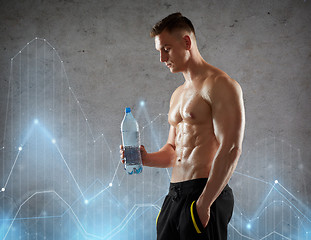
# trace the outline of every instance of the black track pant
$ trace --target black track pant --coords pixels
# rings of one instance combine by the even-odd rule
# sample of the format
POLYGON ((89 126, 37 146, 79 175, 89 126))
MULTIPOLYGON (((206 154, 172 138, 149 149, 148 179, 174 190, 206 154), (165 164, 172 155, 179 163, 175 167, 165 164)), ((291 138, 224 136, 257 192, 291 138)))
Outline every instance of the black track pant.
POLYGON ((210 219, 208 225, 204 229, 196 210, 196 201, 201 194, 206 184, 207 179, 200 178, 202 179, 196 179, 183 182, 171 183, 169 192, 164 201, 160 212, 157 218, 157 240, 223 240, 227 240, 227 226, 231 218, 233 210, 234 201, 232 189, 227 185, 219 196, 212 205, 210 211, 210 219))

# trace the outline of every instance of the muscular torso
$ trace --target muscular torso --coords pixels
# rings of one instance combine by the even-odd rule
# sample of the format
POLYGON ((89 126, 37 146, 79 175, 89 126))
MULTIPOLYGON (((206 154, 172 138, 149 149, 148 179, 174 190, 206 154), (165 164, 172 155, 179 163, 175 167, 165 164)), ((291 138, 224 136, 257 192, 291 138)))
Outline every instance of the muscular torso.
POLYGON ((208 96, 202 95, 202 89, 206 93, 211 85, 202 83, 206 81, 196 85, 186 83, 179 87, 174 93, 174 99, 172 100, 168 118, 170 125, 174 126, 176 130, 175 144, 176 148, 175 150, 176 156, 173 168, 171 182, 177 182, 199 178, 207 178, 209 174, 213 160, 219 146, 219 144, 214 133, 211 105, 208 96))

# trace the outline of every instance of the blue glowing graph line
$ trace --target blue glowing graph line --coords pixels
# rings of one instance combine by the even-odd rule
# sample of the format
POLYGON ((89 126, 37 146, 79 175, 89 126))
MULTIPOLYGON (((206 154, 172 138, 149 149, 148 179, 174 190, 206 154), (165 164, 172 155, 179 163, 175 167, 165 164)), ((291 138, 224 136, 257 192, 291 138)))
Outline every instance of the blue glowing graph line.
POLYGON ((18 209, 12 222, 9 227, 7 232, 4 237, 3 240, 5 240, 14 222, 16 217, 20 211, 23 205, 27 202, 33 197, 39 194, 52 193, 53 193, 61 199, 70 210, 71 212, 74 216, 80 227, 83 231, 86 236, 90 236, 92 237, 101 239, 101 238, 93 234, 88 233, 85 229, 83 225, 80 221, 79 219, 71 207, 58 193, 53 190, 49 190, 51 191, 43 191, 34 193, 23 202, 18 209))
POLYGON ((102 193, 107 190, 110 186, 107 186, 107 187, 103 189, 94 196, 92 198, 88 199, 88 203, 89 202, 95 199, 96 198, 102 193))
MULTIPOLYGON (((48 218, 46 219, 53 218, 61 218, 71 209, 67 208, 62 214, 56 215, 47 216, 41 217, 23 217, 17 218, 19 217, 13 218, 6 218, 0 219, 1 220, 7 220, 11 221, 13 220, 15 221, 20 220, 24 220, 35 219, 40 218, 38 219, 43 219, 48 218)), ((82 197, 83 196, 80 196, 69 206, 73 207, 82 197)), ((93 183, 89 185, 89 186, 86 190, 86 191, 94 185, 98 180, 97 178, 93 183)), ((49 192, 51 191, 46 191, 49 192)))
POLYGON ((281 237, 286 239, 291 240, 291 239, 287 237, 282 234, 279 233, 275 231, 274 231, 270 233, 260 239, 261 240, 265 239, 274 234, 275 234, 281 237))
POLYGON ((254 180, 265 183, 266 184, 270 184, 270 183, 261 179, 254 177, 248 175, 240 172, 236 170, 235 169, 234 174, 242 175, 241 176, 247 177, 254 180))
POLYGON ((263 201, 262 202, 258 209, 256 211, 252 219, 250 220, 252 221, 256 218, 257 218, 258 215, 262 208, 263 210, 264 206, 266 203, 268 199, 268 198, 273 190, 274 188, 275 183, 270 189, 270 190, 263 201))
MULTIPOLYGON (((150 123, 150 126, 152 137, 155 141, 155 143, 157 147, 157 149, 160 149, 160 143, 159 145, 158 139, 155 135, 154 131, 153 130, 153 120, 150 119, 149 115, 146 110, 146 108, 143 108, 144 114, 147 121, 148 122, 150 123)), ((159 114, 158 117, 160 116, 159 114)))
MULTIPOLYGON (((311 223, 311 220, 295 206, 295 204, 291 202, 288 198, 277 189, 276 186, 277 185, 281 186, 289 195, 299 202, 301 202, 291 193, 282 185, 277 181, 277 183, 272 184, 270 183, 254 177, 243 174, 239 172, 235 171, 234 174, 237 174, 242 175, 251 179, 253 179, 264 183, 272 186, 270 190, 263 201, 259 208, 256 211, 254 215, 249 221, 252 221, 258 217, 259 213, 260 212, 261 212, 264 204, 267 200, 272 191, 273 190, 274 190, 279 194, 286 200, 289 202, 290 206, 291 206, 294 208, 304 217, 311 223)), ((267 208, 267 207, 268 206, 264 207, 267 208)))
MULTIPOLYGON (((6 218, 0 219, 1 220, 8 220, 10 221, 15 220, 13 221, 20 220, 24 220, 35 219, 40 218, 38 219, 53 218, 62 218, 69 210, 70 212, 70 208, 67 208, 62 214, 49 216, 39 217, 32 217, 10 218, 6 218)), ((85 191, 85 193, 94 185, 98 182, 103 186, 105 185, 98 179, 96 179, 93 183, 88 186, 88 187, 85 191)), ((125 207, 121 204, 118 201, 113 194, 110 193, 110 191, 108 191, 118 204, 118 205, 122 207, 124 211, 126 211, 125 207)), ((82 197, 81 194, 77 199, 73 201, 74 202, 70 205, 71 209, 76 203, 78 203, 82 197)), ((154 204, 154 205, 163 198, 163 196, 152 204, 154 204)), ((106 191, 108 188, 107 186, 106 191)))
MULTIPOLYGON (((284 206, 284 205, 288 206, 288 207, 291 211, 295 213, 294 209, 292 208, 291 204, 288 203, 280 200, 279 201, 275 200, 274 201, 270 203, 260 212, 256 218, 255 220, 255 218, 251 219, 245 219, 245 221, 246 222, 252 223, 253 224, 257 221, 259 221, 259 219, 264 213, 266 210, 268 213, 268 209, 271 207, 275 207, 275 204, 278 203, 279 203, 279 204, 284 206)), ((245 215, 244 216, 241 212, 241 216, 243 216, 245 218, 245 215)), ((239 209, 238 207, 235 208, 239 209)), ((282 222, 286 223, 283 221, 282 221, 282 222)), ((279 225, 281 224, 280 222, 279 225)))
MULTIPOLYGON (((166 194, 163 195, 157 200, 152 204, 156 206, 159 206, 155 204, 157 204, 157 203, 165 198, 166 194)), ((145 212, 146 212, 150 209, 146 208, 140 215, 136 216, 136 219, 135 220, 141 216, 145 214, 145 212)), ((160 207, 158 208, 156 207, 159 212, 161 209, 160 207)))
POLYGON ((85 199, 85 197, 80 187, 73 174, 66 161, 64 157, 57 144, 55 142, 55 146, 57 150, 65 164, 67 169, 68 169, 69 172, 77 187, 81 194, 84 199, 85 199))
MULTIPOLYGON (((75 213, 70 204, 67 203, 56 191, 52 190, 48 190, 48 191, 35 192, 24 201, 19 207, 3 239, 4 240, 5 240, 12 227, 13 223, 15 222, 16 218, 24 204, 25 204, 32 198, 37 195, 42 194, 52 193, 56 195, 68 208, 75 218, 83 232, 86 236, 93 237, 99 239, 109 239, 117 234, 124 229, 129 222, 135 214, 140 208, 151 207, 156 208, 159 212, 160 208, 158 205, 152 204, 135 204, 132 208, 120 223, 119 225, 115 227, 112 231, 105 236, 103 237, 92 234, 87 231, 75 213)), ((44 217, 37 217, 34 219, 39 219, 44 217)), ((49 218, 53 218, 50 215, 49 218)), ((62 217, 65 213, 61 216, 62 217)), ((60 216, 55 216, 58 217, 60 216)))
MULTIPOLYGON (((53 144, 54 144, 58 152, 67 168, 77 187, 84 199, 84 195, 81 189, 67 163, 64 157, 55 141, 53 144)), ((12 167, 8 177, 5 184, 3 188, 5 189, 8 183, 14 168, 16 164, 18 158, 22 150, 21 148, 18 152, 12 167)), ((33 126, 36 125, 39 127, 40 126, 40 130, 44 132, 45 133, 49 133, 49 131, 48 131, 38 123, 36 123, 34 121, 33 126)), ((26 136, 29 138, 33 132, 34 128, 33 127, 29 130, 32 132, 29 132, 26 136)), ((49 139, 52 141, 55 139, 51 138, 49 139)), ((29 139, 25 139, 26 142, 29 139)), ((49 137, 50 134, 48 134, 49 137)), ((25 144, 21 145, 22 146, 25 144)))
MULTIPOLYGON (((111 183, 113 183, 114 180, 117 175, 116 176, 117 172, 117 171, 119 168, 121 161, 118 161, 118 164, 115 170, 111 183)), ((120 183, 119 182, 119 184, 120 184, 120 183)))
POLYGON ((292 197, 297 201, 301 201, 298 199, 291 193, 285 188, 284 187, 281 183, 278 183, 279 186, 284 190, 292 197))
MULTIPOLYGON (((280 203, 280 205, 282 204, 286 204, 291 210, 292 211, 294 212, 294 210, 293 210, 291 205, 287 203, 282 200, 281 202, 280 200, 278 201, 274 200, 274 201, 270 203, 267 205, 266 206, 258 215, 257 219, 259 219, 260 216, 264 214, 264 211, 268 211, 268 208, 273 205, 275 205, 275 203, 280 203)), ((253 221, 254 219, 250 220, 248 221, 253 221)))
POLYGON ((145 125, 141 128, 144 129, 151 125, 152 123, 150 122, 155 122, 159 117, 164 116, 168 116, 168 114, 164 114, 160 113, 153 119, 150 121, 150 118, 147 111, 146 113, 148 117, 149 121, 146 125, 145 125))
MULTIPOLYGON (((8 87, 9 91, 8 92, 7 99, 11 98, 10 97, 10 93, 11 81, 13 77, 12 78, 13 74, 13 60, 11 60, 10 67, 10 72, 9 83, 8 87)), ((9 105, 9 101, 7 101, 6 111, 5 122, 5 127, 7 124, 8 113, 9 105)), ((4 129, 3 143, 5 142, 6 134, 6 126, 4 129)))
MULTIPOLYGON (((163 116, 168 116, 168 114, 164 114, 160 113, 152 120, 151 121, 148 113, 145 108, 143 108, 144 112, 144 114, 147 120, 147 124, 142 127, 142 133, 144 132, 145 128, 150 127, 148 126, 152 127, 152 123, 156 121, 157 121, 157 119, 163 116)), ((171 179, 171 176, 169 172, 168 168, 166 168, 166 172, 169 180, 171 179)), ((156 140, 157 150, 161 149, 160 148, 160 146, 158 142, 156 140)), ((154 136, 154 130, 153 132, 151 128, 152 135, 153 134, 154 136)), ((139 108, 139 112, 141 111, 140 109, 142 108, 139 108)), ((157 139, 155 136, 154 139, 157 139)))
POLYGON ((123 181, 125 177, 125 175, 124 173, 119 183, 119 187, 123 181))
POLYGON ((5 189, 8 183, 14 168, 17 160, 20 154, 21 150, 19 150, 15 159, 12 167, 8 177, 5 184, 3 188, 5 189))
POLYGON ((233 226, 233 224, 229 223, 229 225, 233 230, 234 228, 234 232, 235 231, 242 237, 247 238, 245 239, 255 240, 255 239, 245 235, 238 230, 238 229, 233 226))
POLYGON ((290 201, 287 197, 282 194, 279 190, 274 187, 275 190, 283 197, 288 201, 291 205, 292 206, 305 218, 311 223, 311 220, 303 213, 290 201))
POLYGON ((158 211, 161 209, 158 205, 150 204, 135 204, 132 208, 128 213, 126 216, 119 225, 114 228, 111 232, 115 232, 114 233, 110 233, 106 235, 103 239, 110 239, 121 231, 122 231, 132 218, 139 209, 140 208, 149 207, 153 207, 157 209, 158 211))
MULTIPOLYGON (((275 201, 274 199, 274 201, 268 204, 258 215, 256 219, 252 219, 252 220, 246 218, 242 213, 238 206, 234 206, 240 211, 241 217, 243 217, 245 219, 244 222, 252 223, 253 224, 257 221, 259 221, 259 217, 260 219, 261 215, 263 215, 265 211, 268 212, 270 206, 275 207, 275 203, 280 203, 280 205, 284 205, 288 206, 291 211, 295 213, 294 210, 291 205, 286 202, 282 201, 275 201)), ((233 224, 231 223, 228 224, 237 232, 237 233, 243 237, 245 237, 249 239, 255 239, 253 238, 247 237, 247 236, 243 234, 235 228, 233 224)), ((281 224, 280 222, 279 225, 281 224)), ((284 234, 283 236, 285 237, 284 234)))
MULTIPOLYGON (((241 237, 251 240, 255 240, 257 239, 248 236, 242 233, 230 223, 229 222, 229 226, 237 232, 241 237)), ((286 236, 275 231, 273 231, 269 233, 268 234, 261 238, 259 239, 261 240, 265 239, 274 234, 281 236, 281 237, 286 239, 291 240, 291 239, 286 236)))

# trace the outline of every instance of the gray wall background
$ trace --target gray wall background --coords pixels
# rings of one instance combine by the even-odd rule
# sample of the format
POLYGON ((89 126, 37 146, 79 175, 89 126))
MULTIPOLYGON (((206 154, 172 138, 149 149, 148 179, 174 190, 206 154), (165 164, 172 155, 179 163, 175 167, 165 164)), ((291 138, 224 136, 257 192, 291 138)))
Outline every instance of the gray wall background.
MULTIPOLYGON (((159 60, 159 54, 154 48, 154 40, 149 38, 149 31, 154 23, 173 12, 180 11, 192 21, 196 29, 199 49, 203 57, 211 64, 223 70, 239 82, 243 90, 246 110, 246 128, 242 155, 237 170, 240 174, 234 175, 231 182, 241 212, 246 215, 252 215, 260 205, 267 191, 256 188, 251 178, 243 179, 242 174, 267 182, 272 183, 277 178, 281 179, 282 183, 297 199, 289 197, 299 207, 307 206, 304 218, 310 224, 310 208, 311 138, 310 90, 311 60, 311 4, 309 0, 263 1, 201 1, 197 0, 191 1, 85 1, 81 0, 63 1, 6 1, 0 0, 0 136, 3 136, 6 127, 13 127, 5 123, 6 108, 10 74, 10 59, 30 41, 36 37, 44 38, 55 47, 64 64, 70 85, 82 108, 95 138, 104 134, 112 153, 113 166, 117 166, 119 156, 118 149, 120 142, 120 125, 124 112, 124 107, 129 106, 137 113, 141 113, 138 117, 141 126, 145 126, 160 113, 165 115, 168 111, 170 96, 176 87, 184 82, 181 74, 171 74, 159 60), (145 108, 141 109, 139 105, 141 100, 145 101, 145 108)), ((157 195, 165 194, 169 181, 165 176, 165 170, 146 169, 143 179, 146 188, 154 189, 158 183, 155 179, 162 177, 158 184, 163 183, 157 195)), ((17 203, 13 214, 23 201, 38 189, 31 184, 27 187, 27 191, 16 195, 16 183, 11 189, 9 198, 2 196, 3 206, 10 203, 6 199, 17 203)), ((141 184, 140 180, 135 180, 125 177, 127 185, 115 194, 121 202, 130 195, 127 191, 133 184, 141 184)), ((40 231, 40 221, 35 223, 27 220, 27 223, 19 221, 19 227, 27 232, 40 231)), ((128 209, 146 197, 146 192, 138 192, 127 200, 128 209)), ((2 178, 5 182, 13 160, 2 157, 2 178)), ((116 239, 141 239, 136 235, 128 235, 128 229, 127 234, 121 231, 116 239)), ((51 239, 58 239, 55 229, 50 232, 42 231, 41 235, 51 239)), ((256 233, 244 233, 256 239, 265 235, 259 226, 256 233)), ((67 229, 79 229, 72 231, 82 232, 69 216, 67 229)), ((161 128, 161 145, 166 141, 167 134, 165 128, 161 128)), ((96 165, 90 165, 96 173, 104 175, 106 170, 102 170, 96 165)), ((282 233, 292 239, 300 239, 290 233, 284 226, 282 233)), ((147 144, 147 150, 157 150, 157 146, 152 145, 152 137, 149 133, 151 140, 147 144)), ((230 232, 232 239, 243 239, 241 234, 234 237, 236 233, 231 227, 230 232)), ((120 180, 125 173, 120 166, 117 172, 120 180)), ((302 225, 305 232, 311 231, 310 225, 302 225)), ((88 187, 88 183, 81 183, 83 191, 88 187)), ((73 233, 62 229, 63 236, 73 233)), ((154 220, 157 212, 153 212, 149 217, 154 220)), ((60 224, 44 222, 45 226, 60 224)), ((154 236, 154 229, 147 236, 154 236)), ((5 145, 5 140, 0 139, 1 144, 5 145)), ((275 223, 277 233, 281 232, 275 223)), ((160 124, 165 125, 165 117, 160 124)), ((161 206, 161 199, 156 205, 161 206)), ((144 135, 143 140, 150 138, 144 135)), ((114 213, 110 211, 110 219, 114 213)), ((72 191, 66 188, 62 191, 72 191)), ((37 201, 33 206, 39 206, 37 201)), ((81 175, 77 169, 77 176, 81 175)))

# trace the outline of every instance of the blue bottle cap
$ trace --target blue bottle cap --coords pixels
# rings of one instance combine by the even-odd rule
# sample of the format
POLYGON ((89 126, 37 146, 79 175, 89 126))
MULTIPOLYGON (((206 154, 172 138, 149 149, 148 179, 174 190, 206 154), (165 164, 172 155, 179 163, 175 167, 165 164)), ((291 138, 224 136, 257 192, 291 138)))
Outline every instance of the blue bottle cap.
POLYGON ((127 113, 130 113, 131 111, 131 109, 129 107, 125 109, 126 114, 127 113))

